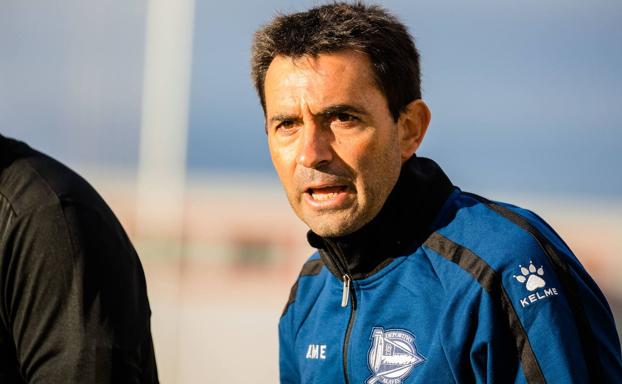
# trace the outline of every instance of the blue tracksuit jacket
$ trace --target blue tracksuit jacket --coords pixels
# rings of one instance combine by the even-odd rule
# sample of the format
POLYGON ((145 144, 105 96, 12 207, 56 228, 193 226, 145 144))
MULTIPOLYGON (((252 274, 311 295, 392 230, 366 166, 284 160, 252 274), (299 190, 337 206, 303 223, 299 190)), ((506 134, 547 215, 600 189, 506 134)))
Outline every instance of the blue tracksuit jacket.
POLYGON ((622 366, 619 341, 611 311, 602 293, 566 245, 544 221, 529 211, 462 192, 453 186, 435 163, 427 159, 413 157, 404 167, 398 183, 378 216, 358 233, 340 239, 325 239, 310 232, 308 241, 319 250, 304 265, 279 323, 281 383, 470 383, 474 382, 523 383, 622 383, 622 366))

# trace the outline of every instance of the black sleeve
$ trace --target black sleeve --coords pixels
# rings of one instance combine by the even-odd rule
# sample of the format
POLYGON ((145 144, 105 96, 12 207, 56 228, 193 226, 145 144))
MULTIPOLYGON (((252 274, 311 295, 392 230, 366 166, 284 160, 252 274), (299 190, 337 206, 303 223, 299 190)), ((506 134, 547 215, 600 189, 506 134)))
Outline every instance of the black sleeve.
POLYGON ((80 204, 61 203, 38 208, 24 216, 16 217, 7 235, 0 270, 0 306, 2 326, 13 340, 18 369, 24 381, 30 383, 157 383, 158 379, 150 329, 150 313, 143 270, 139 260, 125 233, 114 217, 80 204))

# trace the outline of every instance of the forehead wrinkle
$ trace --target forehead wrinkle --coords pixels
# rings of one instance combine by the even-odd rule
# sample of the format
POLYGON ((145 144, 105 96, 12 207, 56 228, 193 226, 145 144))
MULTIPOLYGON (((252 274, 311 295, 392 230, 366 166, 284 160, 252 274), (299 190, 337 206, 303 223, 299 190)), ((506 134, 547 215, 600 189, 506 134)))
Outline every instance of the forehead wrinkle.
MULTIPOLYGON (((360 92, 360 86, 364 83, 369 84, 379 91, 369 60, 365 59, 368 64, 364 67, 357 66, 352 68, 349 62, 341 62, 339 66, 330 66, 323 68, 326 62, 334 60, 331 54, 322 54, 315 56, 306 55, 298 57, 284 56, 277 56, 278 65, 281 69, 277 78, 273 78, 272 84, 276 86, 271 93, 276 94, 278 109, 274 111, 273 115, 294 115, 301 116, 304 108, 314 116, 335 105, 350 105, 354 106, 364 104, 369 95, 360 92)), ((365 55, 357 52, 352 52, 357 55, 365 55)))

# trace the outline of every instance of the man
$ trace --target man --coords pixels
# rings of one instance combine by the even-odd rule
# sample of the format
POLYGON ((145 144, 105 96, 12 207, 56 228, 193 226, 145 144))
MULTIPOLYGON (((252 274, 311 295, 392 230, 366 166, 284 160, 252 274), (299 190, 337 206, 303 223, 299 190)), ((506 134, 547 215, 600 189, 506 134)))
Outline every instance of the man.
POLYGON ((620 348, 612 314, 600 290, 564 243, 543 220, 527 210, 468 194, 453 186, 435 162, 415 156, 430 121, 430 112, 421 98, 418 53, 405 27, 379 6, 338 3, 316 7, 306 12, 278 16, 255 34, 252 56, 252 73, 264 112, 271 158, 294 211, 310 228, 307 239, 318 251, 304 265, 280 321, 280 362, 282 383, 329 383, 532 382, 622 382, 620 348))
POLYGON ((141 263, 123 229, 108 206, 86 181, 60 163, 20 142, 0 136, 0 383, 157 383, 158 379, 150 329, 150 311, 141 263))

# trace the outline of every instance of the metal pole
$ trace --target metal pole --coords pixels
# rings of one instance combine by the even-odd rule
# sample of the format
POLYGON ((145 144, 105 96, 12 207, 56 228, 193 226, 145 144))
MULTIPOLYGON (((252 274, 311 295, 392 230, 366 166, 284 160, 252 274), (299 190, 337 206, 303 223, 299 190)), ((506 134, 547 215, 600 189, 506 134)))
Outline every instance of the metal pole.
POLYGON ((178 273, 167 298, 160 298, 164 303, 160 308, 152 307, 160 318, 153 330, 161 382, 179 383, 181 374, 181 351, 182 333, 181 324, 183 308, 183 284, 184 263, 183 253, 185 188, 186 174, 186 154, 192 59, 192 46, 194 14, 194 0, 148 0, 146 30, 140 155, 138 171, 136 233, 145 250, 165 256, 177 265, 178 273), (165 302, 174 303, 172 308, 165 302))
POLYGON ((164 236, 174 239, 179 239, 181 227, 183 198, 184 193, 188 118, 192 56, 192 43, 194 12, 194 0, 149 0, 147 18, 140 149, 140 156, 138 176, 137 231, 139 236, 164 236))

